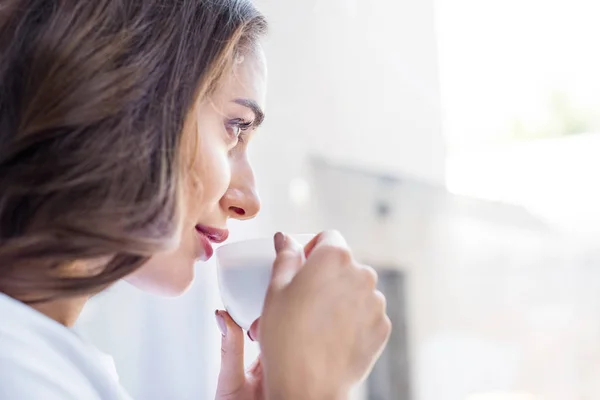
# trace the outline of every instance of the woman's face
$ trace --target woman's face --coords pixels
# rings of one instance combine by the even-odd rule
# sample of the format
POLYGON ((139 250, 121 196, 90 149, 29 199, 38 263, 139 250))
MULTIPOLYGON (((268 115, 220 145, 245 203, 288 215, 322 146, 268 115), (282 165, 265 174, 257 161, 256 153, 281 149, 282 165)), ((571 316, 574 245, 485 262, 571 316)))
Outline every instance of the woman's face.
POLYGON ((195 262, 208 260, 212 255, 212 245, 227 239, 227 219, 249 219, 254 217, 260 209, 260 202, 255 186, 253 171, 247 156, 247 146, 263 117, 263 110, 266 88, 266 65, 263 53, 260 49, 252 54, 237 58, 232 72, 224 76, 216 91, 208 98, 198 102, 188 119, 185 133, 191 140, 183 140, 192 143, 184 149, 194 153, 193 161, 186 163, 191 166, 187 172, 184 201, 183 226, 177 249, 168 253, 158 254, 126 280, 142 289, 165 295, 177 295, 186 290, 193 281, 195 262))

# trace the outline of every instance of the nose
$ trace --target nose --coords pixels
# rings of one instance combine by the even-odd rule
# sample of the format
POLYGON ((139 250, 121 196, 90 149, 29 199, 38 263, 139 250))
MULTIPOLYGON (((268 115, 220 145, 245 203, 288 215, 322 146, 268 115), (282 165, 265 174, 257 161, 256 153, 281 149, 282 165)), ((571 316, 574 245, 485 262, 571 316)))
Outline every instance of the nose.
POLYGON ((245 220, 254 218, 260 210, 261 204, 259 196, 256 188, 254 175, 249 163, 244 163, 245 165, 237 171, 232 171, 232 179, 229 187, 225 194, 221 200, 221 208, 227 213, 228 217, 240 220, 245 220))

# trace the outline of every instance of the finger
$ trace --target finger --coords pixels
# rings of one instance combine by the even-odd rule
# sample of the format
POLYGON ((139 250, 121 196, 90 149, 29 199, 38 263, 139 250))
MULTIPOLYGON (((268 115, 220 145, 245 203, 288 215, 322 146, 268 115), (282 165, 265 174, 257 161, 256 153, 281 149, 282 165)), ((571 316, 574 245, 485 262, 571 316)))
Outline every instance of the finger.
POLYGON ((270 289, 280 289, 288 285, 289 283, 300 269, 304 262, 304 253, 302 247, 294 240, 290 237, 279 232, 275 235, 274 240, 276 254, 276 258, 274 262, 271 280, 270 289))
POLYGON ((386 306, 387 302, 385 296, 379 291, 375 291, 371 297, 371 308, 372 322, 371 337, 373 341, 374 350, 382 350, 389 339, 392 327, 391 321, 386 312, 386 306))
POLYGON ((374 333, 376 338, 378 339, 378 343, 376 343, 376 355, 378 359, 386 347, 386 346, 389 341, 393 327, 392 328, 392 323, 390 319, 387 315, 384 315, 374 333))
POLYGON ((218 387, 218 393, 223 394, 229 394, 234 393, 239 390, 244 386, 246 378, 244 368, 244 335, 242 330, 233 320, 227 312, 223 311, 216 311, 216 319, 222 334, 221 353, 221 369, 219 374, 218 387))
POLYGON ((358 278, 363 286, 367 289, 372 290, 376 289, 378 281, 378 274, 375 269, 369 266, 365 265, 360 265, 357 270, 358 278))
POLYGON ((253 341, 258 341, 260 337, 259 326, 260 318, 253 323, 248 331, 248 337, 253 341))
POLYGON ((377 290, 374 293, 374 297, 376 306, 377 306, 376 310, 384 314, 386 313, 387 309, 387 300, 385 296, 381 291, 377 290))
POLYGON ((349 274, 350 277, 356 274, 351 273, 357 268, 346 268, 350 266, 358 267, 354 259, 351 251, 347 243, 341 234, 336 231, 328 231, 320 234, 316 241, 312 244, 312 248, 309 248, 306 266, 305 270, 307 274, 313 273, 315 268, 321 273, 330 273, 335 275, 340 274, 349 274), (339 270, 340 266, 344 270, 339 270))
POLYGON ((316 245, 321 239, 325 232, 321 232, 311 239, 304 247, 305 256, 308 258, 316 245))
POLYGON ((262 364, 260 354, 257 358, 251 365, 248 369, 247 372, 248 377, 255 379, 259 379, 262 378, 262 364))
POLYGON ((304 251, 307 258, 316 250, 321 247, 338 247, 349 251, 349 247, 345 239, 339 231, 333 230, 325 231, 320 233, 316 236, 304 247, 304 251))

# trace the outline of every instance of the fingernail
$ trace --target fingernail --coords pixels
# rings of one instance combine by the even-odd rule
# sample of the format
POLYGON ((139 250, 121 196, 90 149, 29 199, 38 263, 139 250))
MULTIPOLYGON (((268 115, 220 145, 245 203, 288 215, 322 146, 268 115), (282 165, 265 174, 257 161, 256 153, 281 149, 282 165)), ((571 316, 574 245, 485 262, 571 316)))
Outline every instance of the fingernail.
POLYGON ((227 326, 225 321, 223 317, 218 310, 216 312, 215 310, 215 315, 218 327, 222 335, 222 336, 226 336, 227 332, 227 326))
POLYGON ((284 247, 286 243, 286 236, 281 232, 277 232, 274 237, 274 243, 276 252, 277 252, 281 251, 284 247))
POLYGON ((252 336, 250 330, 249 332, 248 330, 247 335, 252 342, 253 342, 255 341, 253 337, 252 336))

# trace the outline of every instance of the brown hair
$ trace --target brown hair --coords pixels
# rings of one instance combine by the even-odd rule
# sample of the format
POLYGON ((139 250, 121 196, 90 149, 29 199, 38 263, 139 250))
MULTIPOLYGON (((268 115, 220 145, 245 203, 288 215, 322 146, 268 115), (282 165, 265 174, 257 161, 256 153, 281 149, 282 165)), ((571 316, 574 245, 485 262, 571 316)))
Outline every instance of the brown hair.
POLYGON ((0 6, 0 291, 19 298, 35 295, 45 299, 96 292, 133 272, 155 253, 169 249, 180 228, 180 155, 184 121, 197 98, 209 92, 240 49, 252 47, 266 28, 266 21, 248 0, 3 0, 0 6), (107 259, 105 266, 94 276, 66 277, 57 270, 76 261, 107 259))

